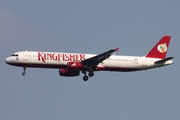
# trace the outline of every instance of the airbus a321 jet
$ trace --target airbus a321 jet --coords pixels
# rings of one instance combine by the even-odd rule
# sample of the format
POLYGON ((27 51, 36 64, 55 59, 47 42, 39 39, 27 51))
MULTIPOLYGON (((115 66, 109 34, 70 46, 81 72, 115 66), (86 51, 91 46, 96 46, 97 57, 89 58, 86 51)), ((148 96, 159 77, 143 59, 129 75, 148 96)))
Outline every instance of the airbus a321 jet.
POLYGON ((144 56, 141 57, 137 56, 128 56, 112 55, 113 52, 118 51, 119 48, 112 49, 106 52, 99 54, 89 54, 75 53, 53 52, 28 51, 23 51, 14 53, 10 57, 6 58, 5 62, 10 65, 21 67, 23 67, 23 70, 22 75, 26 75, 26 69, 27 67, 38 68, 50 68, 59 69, 59 75, 62 76, 72 77, 73 76, 79 76, 81 71, 84 75, 83 80, 86 81, 91 77, 94 76, 94 71, 116 71, 121 72, 136 71, 143 70, 160 67, 173 64, 173 60, 172 62, 173 57, 167 57, 166 59, 166 55, 170 41, 171 36, 165 36, 161 38, 161 39, 152 49, 151 51, 144 56), (88 75, 86 74, 88 71, 88 75))

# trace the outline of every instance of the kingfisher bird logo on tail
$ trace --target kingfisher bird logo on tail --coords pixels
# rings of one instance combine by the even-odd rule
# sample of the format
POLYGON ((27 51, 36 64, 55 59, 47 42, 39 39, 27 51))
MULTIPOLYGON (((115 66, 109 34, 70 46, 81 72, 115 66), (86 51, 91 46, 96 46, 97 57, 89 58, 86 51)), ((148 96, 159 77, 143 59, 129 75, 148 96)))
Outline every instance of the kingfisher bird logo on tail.
POLYGON ((154 58, 165 59, 166 57, 166 55, 168 51, 168 47, 170 42, 171 36, 165 36, 161 38, 161 39, 151 50, 145 57, 154 58))
POLYGON ((158 45, 158 47, 157 48, 159 52, 164 53, 166 52, 168 48, 167 47, 166 43, 158 45))

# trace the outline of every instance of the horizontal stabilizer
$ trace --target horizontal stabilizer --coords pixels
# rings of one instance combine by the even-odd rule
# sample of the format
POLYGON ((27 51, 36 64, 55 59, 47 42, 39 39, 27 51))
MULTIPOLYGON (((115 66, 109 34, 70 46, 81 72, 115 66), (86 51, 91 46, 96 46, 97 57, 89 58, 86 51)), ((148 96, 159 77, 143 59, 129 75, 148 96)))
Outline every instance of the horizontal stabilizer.
POLYGON ((157 64, 164 63, 169 60, 173 59, 175 57, 167 57, 169 58, 165 58, 165 59, 154 62, 155 63, 157 64))

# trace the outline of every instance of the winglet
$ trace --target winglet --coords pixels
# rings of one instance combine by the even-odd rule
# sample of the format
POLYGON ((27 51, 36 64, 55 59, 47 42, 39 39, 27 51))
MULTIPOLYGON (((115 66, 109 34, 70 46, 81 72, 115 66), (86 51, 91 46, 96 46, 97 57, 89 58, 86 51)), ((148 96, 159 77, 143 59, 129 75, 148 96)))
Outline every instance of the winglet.
POLYGON ((115 49, 118 53, 119 50, 119 47, 115 49))

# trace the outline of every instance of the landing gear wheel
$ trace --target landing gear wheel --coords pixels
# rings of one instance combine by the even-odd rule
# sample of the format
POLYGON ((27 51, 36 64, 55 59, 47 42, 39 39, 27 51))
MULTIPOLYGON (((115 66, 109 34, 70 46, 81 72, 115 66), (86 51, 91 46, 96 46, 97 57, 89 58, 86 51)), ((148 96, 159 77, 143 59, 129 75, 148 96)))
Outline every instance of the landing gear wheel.
POLYGON ((26 75, 26 67, 23 67, 23 71, 22 74, 23 76, 26 75))
POLYGON ((94 72, 92 71, 90 72, 89 72, 88 76, 89 74, 89 78, 90 77, 94 76, 94 72))
POLYGON ((25 74, 26 76, 26 72, 22 72, 23 77, 25 74))
POLYGON ((86 81, 90 78, 88 76, 84 76, 83 79, 85 81, 86 81))

